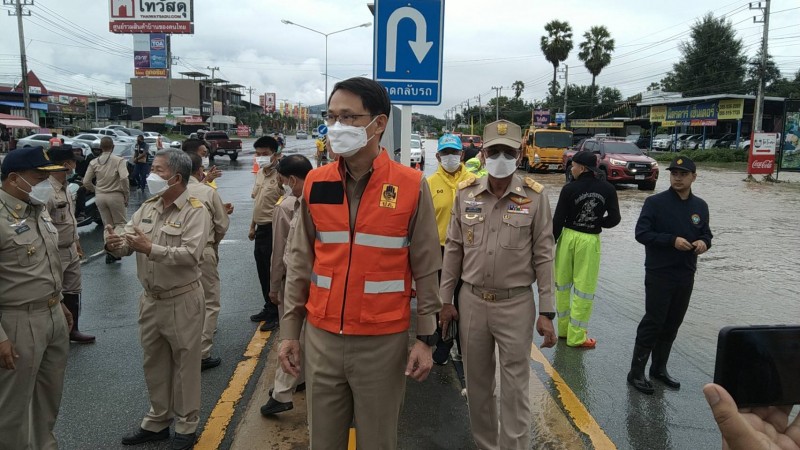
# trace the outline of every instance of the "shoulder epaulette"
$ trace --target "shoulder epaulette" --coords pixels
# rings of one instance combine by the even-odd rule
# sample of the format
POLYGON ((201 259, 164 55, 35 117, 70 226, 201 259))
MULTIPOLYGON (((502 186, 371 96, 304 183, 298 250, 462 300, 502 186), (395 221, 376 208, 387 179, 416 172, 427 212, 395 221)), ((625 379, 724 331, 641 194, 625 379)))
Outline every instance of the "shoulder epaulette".
POLYGON ((544 187, 543 185, 535 181, 533 178, 529 177, 525 177, 524 181, 527 186, 533 190, 538 193, 540 193, 543 191, 544 187))
POLYGON ((157 201, 160 197, 159 195, 156 195, 146 200, 144 203, 149 203, 157 201))
POLYGON ((469 186, 473 185, 477 182, 478 178, 474 175, 470 173, 465 179, 460 182, 459 181, 458 188, 459 190, 464 189, 469 186))
POLYGON ((190 203, 193 208, 201 208, 203 207, 203 203, 201 201, 194 197, 189 197, 188 199, 190 203))
POLYGON ((283 201, 284 199, 284 195, 281 195, 277 201, 276 202, 276 206, 280 205, 283 201))

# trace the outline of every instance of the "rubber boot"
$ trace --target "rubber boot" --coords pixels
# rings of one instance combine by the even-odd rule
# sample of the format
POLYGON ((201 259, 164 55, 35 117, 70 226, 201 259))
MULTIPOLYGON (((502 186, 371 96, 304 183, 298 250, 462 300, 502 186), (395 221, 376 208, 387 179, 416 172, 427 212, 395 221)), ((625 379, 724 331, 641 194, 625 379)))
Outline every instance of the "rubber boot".
POLYGON ((641 392, 648 395, 652 395, 654 391, 654 387, 644 374, 645 367, 650 355, 650 350, 638 345, 635 345, 632 358, 630 371, 627 376, 628 383, 641 392))
POLYGON ((79 331, 80 295, 78 294, 63 294, 63 302, 72 315, 73 317, 73 327, 69 335, 70 341, 82 344, 95 343, 95 336, 84 334, 79 331))
POLYGON ((672 346, 672 342, 665 342, 667 343, 658 342, 652 352, 652 362, 649 373, 651 377, 660 381, 669 388, 677 390, 680 389, 681 384, 669 375, 666 368, 672 346))

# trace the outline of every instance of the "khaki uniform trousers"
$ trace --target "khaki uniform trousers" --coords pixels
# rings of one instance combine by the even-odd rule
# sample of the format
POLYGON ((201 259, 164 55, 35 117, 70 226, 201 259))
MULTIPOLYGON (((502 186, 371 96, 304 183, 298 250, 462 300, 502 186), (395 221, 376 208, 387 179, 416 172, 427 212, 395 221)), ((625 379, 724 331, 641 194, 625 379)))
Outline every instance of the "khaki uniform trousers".
POLYGON ((126 208, 123 194, 119 192, 101 193, 97 192, 95 197, 98 210, 104 225, 123 226, 127 222, 126 215, 126 208))
POLYGON ((479 449, 486 450, 530 449, 530 420, 531 416, 529 395, 530 355, 536 316, 536 310, 532 290, 510 298, 489 302, 485 301, 473 292, 470 284, 464 283, 459 296, 459 332, 466 379, 470 421, 473 437, 479 449), (495 372, 496 368, 495 344, 499 350, 500 372, 500 411, 498 417, 495 372))
POLYGON ((65 294, 80 294, 82 290, 81 279, 81 275, 80 258, 77 251, 77 244, 73 243, 68 247, 59 247, 58 251, 63 271, 62 284, 62 292, 65 294))
MULTIPOLYGON (((301 369, 299 377, 295 377, 283 371, 280 363, 276 370, 272 397, 277 401, 284 403, 292 401, 292 397, 298 384, 305 383, 305 364, 301 364, 301 369)), ((280 318, 284 316, 283 293, 285 289, 285 280, 282 280, 281 288, 278 293, 279 299, 278 309, 280 318)), ((301 347, 301 352, 305 353, 305 339, 303 329, 301 329, 300 343, 301 347)))
POLYGON ((408 355, 408 332, 388 335, 370 336, 340 335, 321 330, 306 321, 305 330, 305 359, 307 390, 308 419, 310 434, 310 449, 315 450, 339 450, 348 448, 349 428, 354 416, 358 449, 393 450, 397 448, 397 429, 401 406, 405 391, 405 367, 408 355))
POLYGON ((140 330, 140 340, 143 351, 143 366, 145 379, 148 389, 151 408, 141 423, 142 428, 149 431, 158 432, 169 426, 176 417, 175 433, 187 434, 194 433, 198 425, 201 389, 200 346, 204 312, 204 298, 202 288, 199 282, 193 282, 193 289, 171 298, 155 298, 145 291, 140 298, 139 322, 140 330))
POLYGON ((0 450, 44 450, 57 449, 58 445, 53 430, 60 406, 69 347, 68 328, 60 302, 56 301, 51 307, 38 301, 39 307, 0 308, 0 321, 20 358, 15 359, 16 370, 0 369, 0 450))
POLYGON ((202 331, 201 346, 201 358, 207 358, 211 356, 211 351, 213 343, 213 336, 216 331, 220 309, 220 279, 218 269, 218 257, 213 247, 207 246, 203 251, 202 259, 200 263, 201 277, 200 279, 204 294, 204 319, 202 331))

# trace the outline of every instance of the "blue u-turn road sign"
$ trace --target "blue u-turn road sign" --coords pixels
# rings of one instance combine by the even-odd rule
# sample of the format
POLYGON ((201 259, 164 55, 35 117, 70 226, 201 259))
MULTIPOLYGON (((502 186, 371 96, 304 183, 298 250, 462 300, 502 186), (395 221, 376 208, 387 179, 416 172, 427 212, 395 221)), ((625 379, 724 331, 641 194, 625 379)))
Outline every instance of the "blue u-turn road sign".
POLYGON ((444 0, 375 0, 374 52, 373 71, 374 79, 379 82, 386 88, 393 103, 415 105, 440 105, 441 99, 444 0))

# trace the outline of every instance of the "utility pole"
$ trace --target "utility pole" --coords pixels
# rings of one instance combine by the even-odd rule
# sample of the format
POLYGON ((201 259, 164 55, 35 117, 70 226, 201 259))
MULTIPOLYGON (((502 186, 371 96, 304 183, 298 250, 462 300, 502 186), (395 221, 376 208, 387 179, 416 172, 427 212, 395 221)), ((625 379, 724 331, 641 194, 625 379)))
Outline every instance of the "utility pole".
POLYGON ((25 46, 24 41, 23 16, 31 16, 30 10, 25 10, 24 6, 33 6, 35 0, 3 0, 3 6, 15 6, 14 12, 8 11, 8 16, 16 16, 17 20, 19 41, 21 65, 24 109, 26 119, 32 120, 30 104, 30 95, 27 76, 27 63, 25 46))
POLYGON ((97 97, 96 93, 92 90, 92 96, 94 104, 94 126, 99 126, 98 119, 98 110, 97 97))
POLYGON ((479 123, 482 127, 483 124, 482 111, 481 96, 480 93, 477 97, 477 99, 479 107, 479 123))
POLYGON ((563 70, 565 83, 564 94, 564 115, 565 113, 563 125, 565 129, 567 126, 567 120, 568 110, 567 112, 568 104, 568 65, 565 64, 563 70))
POLYGON ((492 87, 492 89, 496 90, 496 120, 499 120, 499 101, 501 90, 502 90, 502 86, 498 87, 492 87))
POLYGON ((763 8, 760 2, 751 2, 748 7, 752 10, 757 9, 763 11, 763 18, 760 20, 754 16, 754 23, 764 23, 761 50, 761 60, 759 63, 759 79, 752 128, 752 132, 762 131, 764 94, 764 78, 766 67, 768 48, 769 17, 770 13, 770 0, 766 0, 763 8))
POLYGON ((172 114, 172 107, 171 78, 172 61, 171 50, 171 35, 167 33, 166 37, 167 57, 166 59, 168 67, 167 68, 167 98, 168 102, 167 115, 168 116, 172 114))
POLYGON ((214 108, 215 90, 214 88, 215 72, 219 70, 219 67, 211 67, 207 66, 206 68, 212 72, 211 80, 211 90, 210 94, 211 100, 211 112, 209 120, 210 130, 214 130, 213 120, 214 112, 214 108))
POLYGON ((249 94, 249 99, 248 112, 251 113, 252 113, 252 94, 255 90, 254 88, 250 87, 246 90, 249 94))

